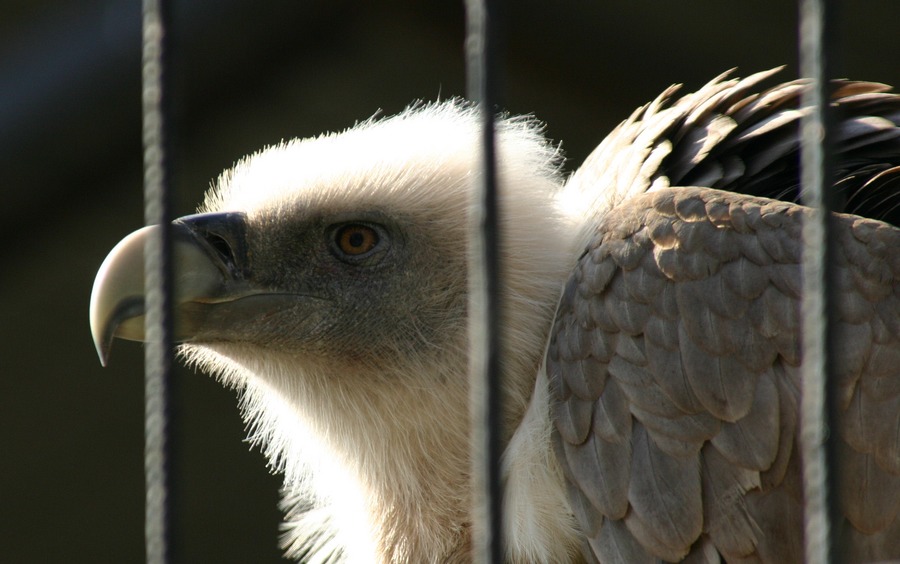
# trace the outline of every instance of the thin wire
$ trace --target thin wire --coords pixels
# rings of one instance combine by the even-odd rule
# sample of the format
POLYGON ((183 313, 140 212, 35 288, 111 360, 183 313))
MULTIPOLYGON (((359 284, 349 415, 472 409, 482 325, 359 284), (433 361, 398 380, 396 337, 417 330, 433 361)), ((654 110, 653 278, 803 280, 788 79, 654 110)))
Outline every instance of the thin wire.
POLYGON ((500 563, 504 561, 502 526, 501 442, 503 421, 502 386, 500 276, 500 235, 498 227, 498 209, 494 113, 498 103, 497 47, 499 43, 497 30, 499 2, 487 0, 466 0, 467 24, 466 52, 467 60, 468 97, 477 102, 482 120, 480 186, 474 193, 470 246, 472 250, 469 311, 470 315, 470 402, 472 418, 473 498, 473 562, 500 563))
POLYGON ((801 437, 805 507, 805 557, 807 563, 824 564, 841 561, 836 526, 839 506, 835 458, 833 443, 836 439, 833 384, 834 376, 835 324, 829 316, 834 305, 834 232, 829 211, 836 207, 837 190, 831 190, 834 175, 831 166, 833 113, 829 103, 831 87, 829 79, 834 76, 831 58, 835 52, 832 33, 834 17, 833 4, 828 0, 801 0, 800 29, 801 74, 813 79, 813 84, 804 95, 804 105, 813 109, 802 121, 802 141, 801 150, 803 203, 815 210, 803 228, 804 248, 803 270, 804 276, 802 313, 803 347, 801 418, 801 437))
POLYGON ((171 306, 172 270, 170 224, 171 218, 168 185, 165 110, 168 101, 167 82, 167 54, 168 7, 164 0, 144 0, 142 27, 142 84, 145 224, 162 226, 147 237, 145 251, 145 297, 146 307, 145 330, 145 476, 146 483, 145 518, 146 561, 151 564, 163 564, 172 560, 170 523, 171 505, 167 429, 171 423, 169 409, 172 362, 172 321, 171 306))

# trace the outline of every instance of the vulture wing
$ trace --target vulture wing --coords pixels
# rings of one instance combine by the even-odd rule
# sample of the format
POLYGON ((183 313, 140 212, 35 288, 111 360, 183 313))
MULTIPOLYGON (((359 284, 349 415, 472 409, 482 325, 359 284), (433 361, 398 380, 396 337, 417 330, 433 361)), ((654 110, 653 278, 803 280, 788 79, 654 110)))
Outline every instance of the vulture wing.
MULTIPOLYGON (((618 127, 571 180, 569 188, 587 194, 592 186, 614 194, 611 203, 599 206, 587 247, 568 281, 556 317, 546 361, 552 393, 557 456, 565 473, 572 510, 586 535, 584 554, 603 562, 643 562, 665 560, 794 562, 802 560, 802 491, 797 440, 800 372, 801 225, 810 210, 791 202, 797 195, 798 97, 805 83, 788 83, 760 93, 748 93, 768 72, 741 81, 720 79, 666 107, 672 89, 618 127), (790 200, 784 201, 742 194, 738 191, 790 200)), ((837 214, 837 280, 839 441, 838 454, 844 522, 838 525, 856 560, 900 558, 900 287, 900 229, 885 222, 848 214, 837 214)), ((840 110, 838 186, 847 192, 848 211, 892 220, 900 197, 900 99, 877 84, 842 82, 835 102, 840 110)))

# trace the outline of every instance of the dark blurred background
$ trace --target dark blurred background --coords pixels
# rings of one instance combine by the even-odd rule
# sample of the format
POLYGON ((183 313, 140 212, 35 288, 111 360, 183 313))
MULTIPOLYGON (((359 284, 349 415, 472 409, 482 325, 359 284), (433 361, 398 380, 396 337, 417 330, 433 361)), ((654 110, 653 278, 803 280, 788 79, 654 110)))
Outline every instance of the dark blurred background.
MULTIPOLYGON (((123 236, 142 224, 140 117, 140 0, 2 0, 0 7, 0 233, 0 444, 0 562, 139 562, 143 560, 142 351, 138 344, 118 342, 108 369, 100 369, 88 328, 88 301, 94 274, 107 252, 123 236)), ((464 94, 463 11, 458 1, 225 0, 204 2, 176 1, 176 215, 191 213, 211 180, 242 155, 286 138, 345 128, 379 111, 395 113, 414 100, 464 94)), ((508 1, 505 106, 514 113, 533 113, 547 122, 549 136, 563 141, 571 171, 615 124, 672 82, 683 82, 690 90, 732 66, 744 74, 786 63, 783 79, 796 76, 796 8, 788 0, 696 2, 556 2, 508 1)), ((279 476, 268 473, 263 456, 247 444, 233 394, 202 374, 179 373, 179 473, 181 553, 185 562, 277 562, 279 476)), ((897 5, 883 2, 845 2, 839 56, 843 76, 900 84, 900 45, 896 33, 897 5)))

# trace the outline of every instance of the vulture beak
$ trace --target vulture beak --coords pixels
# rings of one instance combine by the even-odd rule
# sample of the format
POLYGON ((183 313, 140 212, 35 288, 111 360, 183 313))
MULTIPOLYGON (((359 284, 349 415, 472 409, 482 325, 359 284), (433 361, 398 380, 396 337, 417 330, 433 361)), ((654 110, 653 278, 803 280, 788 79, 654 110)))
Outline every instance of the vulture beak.
MULTIPOLYGON (((226 317, 231 324, 248 315, 258 315, 260 310, 240 304, 239 299, 264 292, 253 288, 249 282, 245 232, 245 216, 240 213, 218 213, 187 216, 172 222, 174 338, 180 342, 195 340, 202 337, 206 329, 226 317)), ((160 226, 148 226, 133 232, 114 247, 100 267, 93 286, 90 304, 90 322, 93 339, 102 365, 106 365, 114 337, 138 341, 144 341, 144 249, 147 239, 159 230, 160 226)))

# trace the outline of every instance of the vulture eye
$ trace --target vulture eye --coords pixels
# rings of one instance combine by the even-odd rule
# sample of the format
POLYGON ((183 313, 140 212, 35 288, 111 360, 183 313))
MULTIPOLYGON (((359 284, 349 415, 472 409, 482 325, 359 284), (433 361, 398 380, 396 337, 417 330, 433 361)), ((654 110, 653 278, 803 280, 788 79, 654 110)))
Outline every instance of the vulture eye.
POLYGON ((361 257, 368 253, 376 247, 380 240, 379 233, 374 228, 361 224, 347 224, 338 228, 335 232, 335 236, 334 240, 336 247, 340 254, 347 258, 351 258, 361 257))

